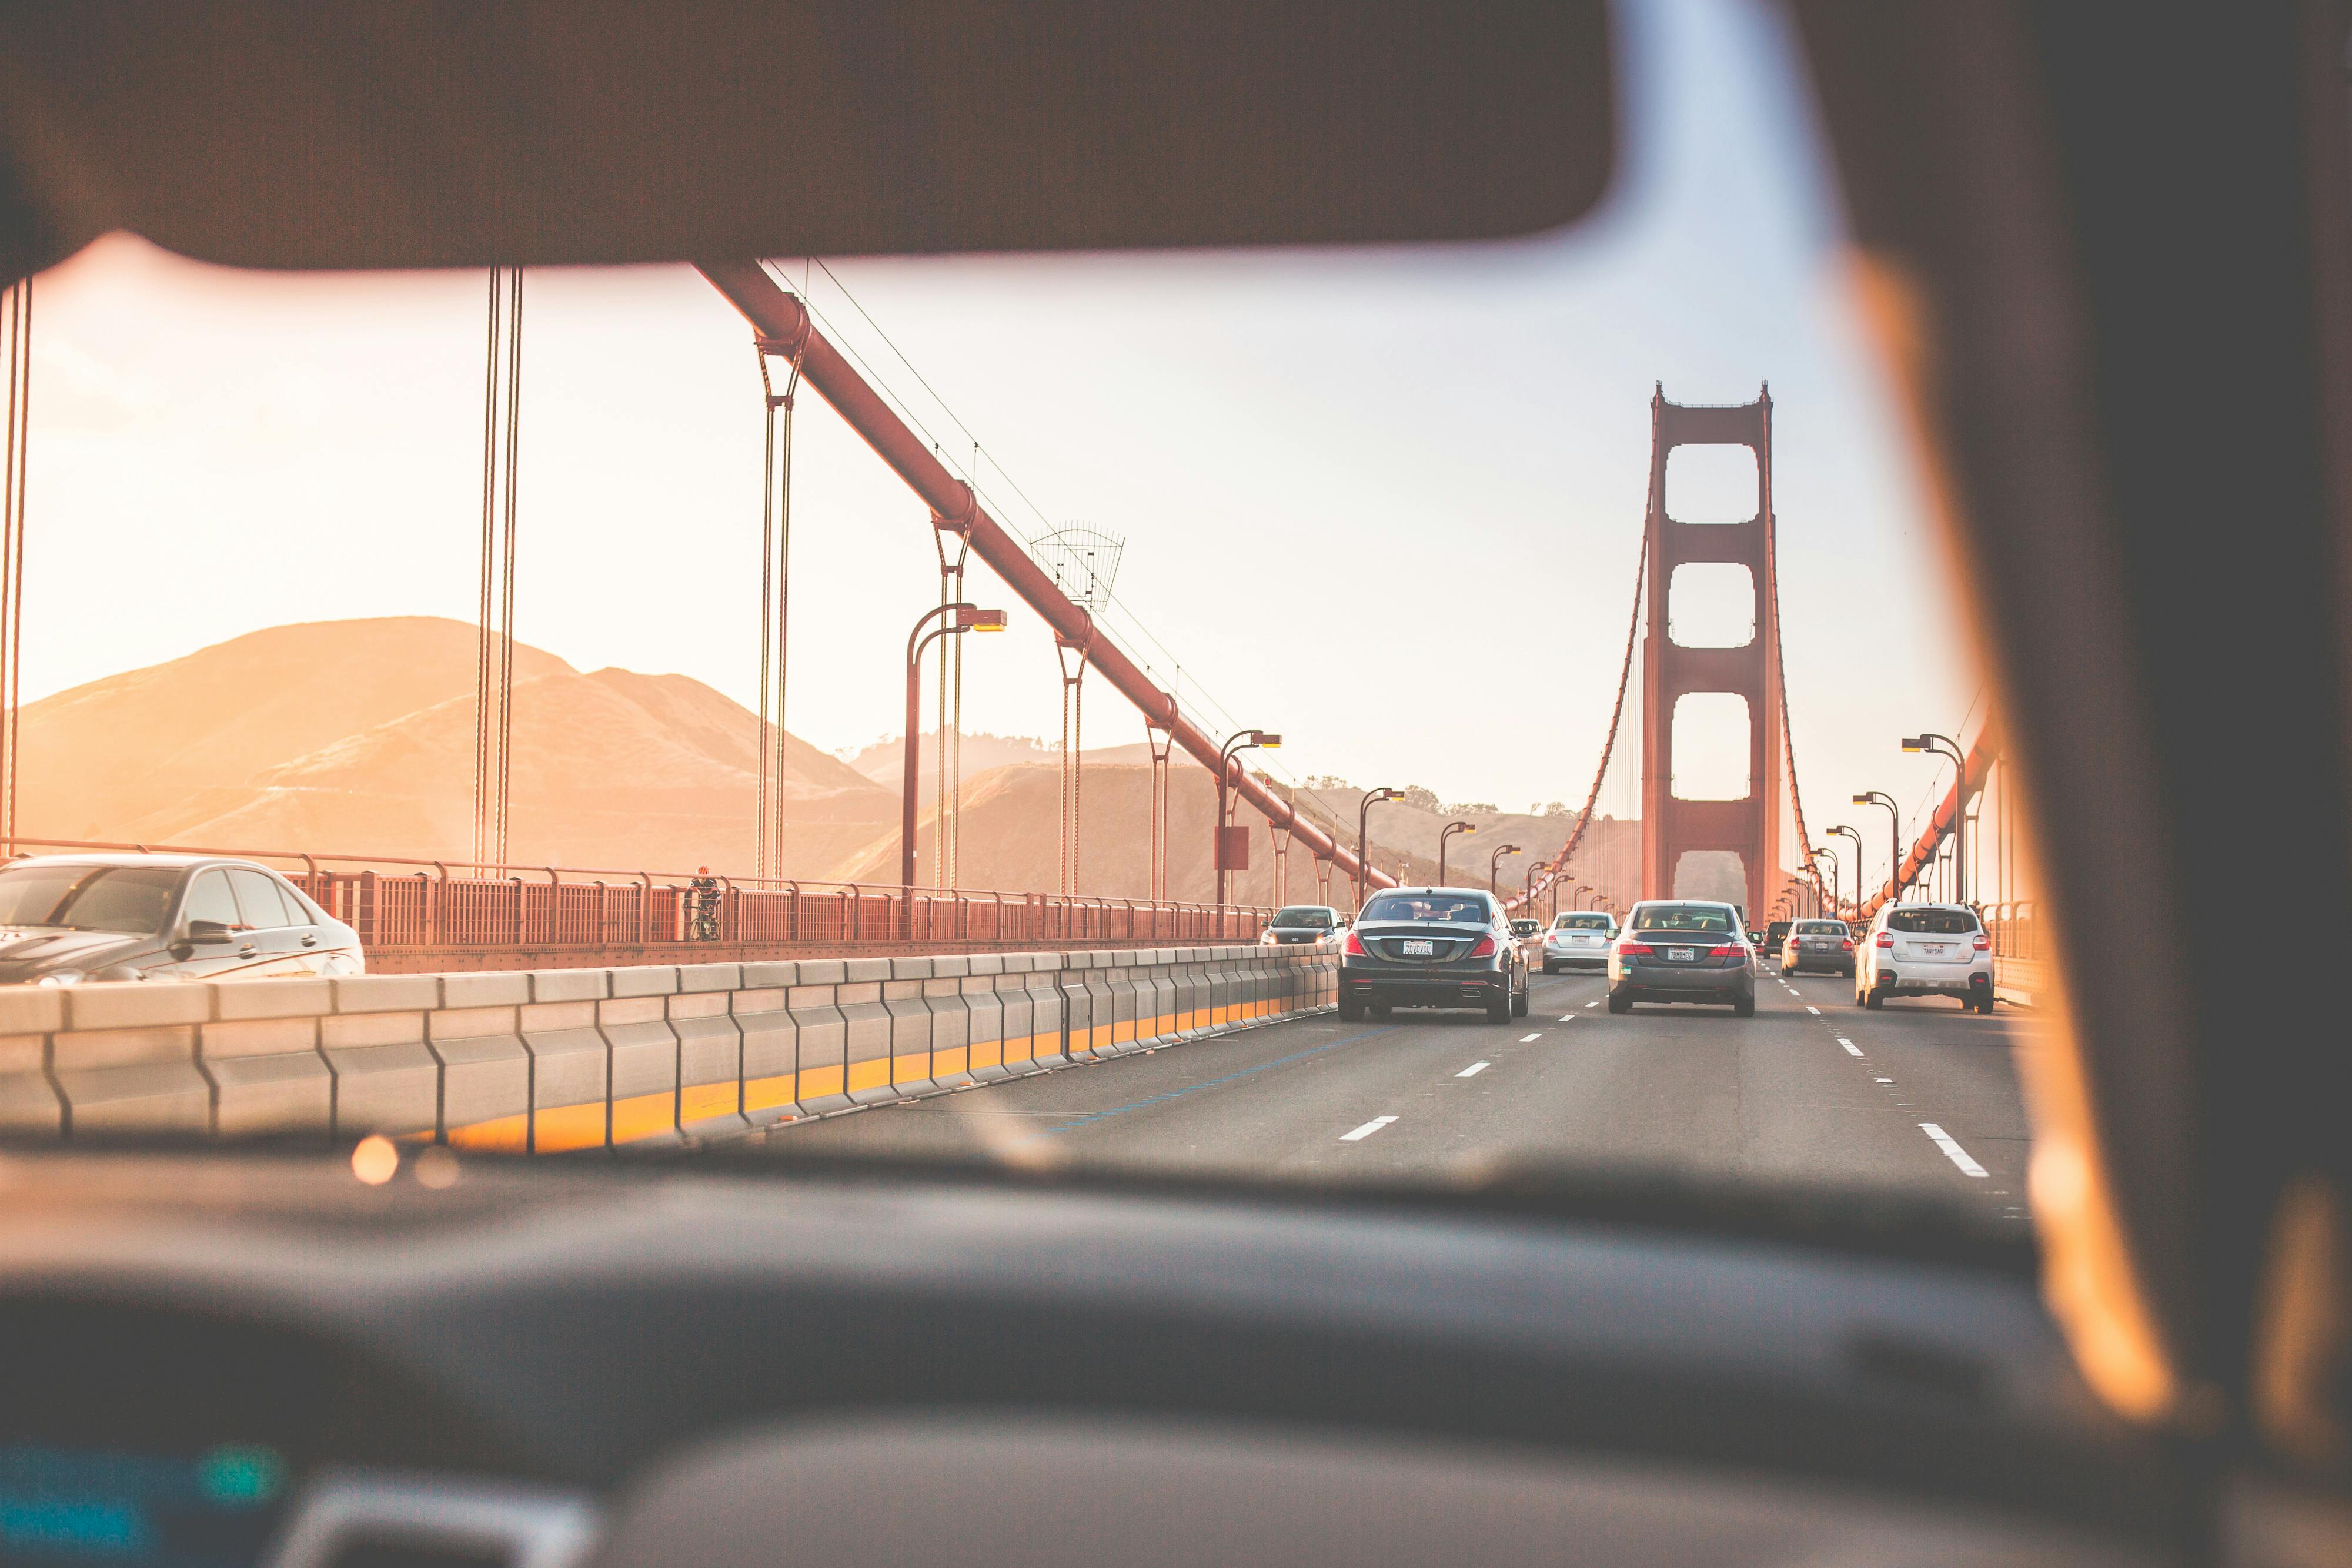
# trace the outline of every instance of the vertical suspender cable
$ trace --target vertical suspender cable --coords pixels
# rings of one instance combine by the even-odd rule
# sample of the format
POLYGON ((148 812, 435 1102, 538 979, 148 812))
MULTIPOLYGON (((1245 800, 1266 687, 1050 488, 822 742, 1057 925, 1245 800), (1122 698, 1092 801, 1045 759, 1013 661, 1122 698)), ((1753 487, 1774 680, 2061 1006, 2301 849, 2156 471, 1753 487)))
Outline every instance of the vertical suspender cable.
POLYGON ((757 821, 757 873, 762 879, 781 879, 784 873, 783 821, 786 784, 785 693, 787 676, 793 412, 802 359, 794 352, 782 392, 775 392, 767 362, 772 345, 755 338, 765 414, 762 490, 757 821))
POLYGON ((478 652, 474 767, 472 858, 478 874, 487 860, 487 833, 490 756, 496 532, 496 476, 498 357, 502 296, 502 270, 495 266, 489 270, 486 350, 480 559, 480 577, 478 599, 478 652))
POLYGON ((1 673, 0 752, 5 752, 5 763, 0 765, 0 840, 12 856, 17 831, 21 700, 23 595, 25 570, 25 508, 29 457, 30 357, 33 280, 27 277, 7 291, 5 321, 7 341, 7 379, 5 490, 0 490, 0 657, 5 660, 1 673))
POLYGON ((478 602, 479 623, 477 678, 473 858, 478 872, 505 863, 509 853, 514 654, 515 560, 517 545, 522 268, 494 266, 489 281, 486 358, 481 576, 478 602))
POLYGON ((504 577, 501 619, 499 762, 496 846, 498 862, 503 866, 509 859, 509 825, 510 809, 514 670, 514 617, 517 559, 517 526, 523 269, 518 267, 511 270, 505 466, 504 577))

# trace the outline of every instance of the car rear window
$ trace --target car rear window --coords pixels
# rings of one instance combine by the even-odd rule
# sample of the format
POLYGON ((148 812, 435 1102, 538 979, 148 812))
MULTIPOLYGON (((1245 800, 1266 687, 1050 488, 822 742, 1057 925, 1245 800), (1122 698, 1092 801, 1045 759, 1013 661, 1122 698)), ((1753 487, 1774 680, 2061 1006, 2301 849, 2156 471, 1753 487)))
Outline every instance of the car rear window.
POLYGON ((1843 923, 1829 921, 1804 921, 1797 923, 1794 929, 1797 935, 1804 936, 1834 936, 1843 938, 1848 935, 1843 923))
POLYGON ((1390 894, 1376 898, 1364 911, 1364 922, 1426 922, 1486 925, 1491 918, 1485 902, 1471 897, 1390 894))
POLYGON ((1554 928, 1607 931, 1610 927, 1610 917, 1605 915, 1564 915, 1557 917, 1554 928))
POLYGON ((1941 935, 1959 935, 1976 932, 1979 928, 1977 918, 1972 913, 1961 910, 1898 908, 1888 913, 1886 925, 1889 930, 1906 934, 1941 935))
POLYGON ((1731 911, 1717 905, 1674 904, 1654 904, 1637 906, 1633 925, 1638 930, 1661 930, 1728 934, 1735 930, 1731 911))

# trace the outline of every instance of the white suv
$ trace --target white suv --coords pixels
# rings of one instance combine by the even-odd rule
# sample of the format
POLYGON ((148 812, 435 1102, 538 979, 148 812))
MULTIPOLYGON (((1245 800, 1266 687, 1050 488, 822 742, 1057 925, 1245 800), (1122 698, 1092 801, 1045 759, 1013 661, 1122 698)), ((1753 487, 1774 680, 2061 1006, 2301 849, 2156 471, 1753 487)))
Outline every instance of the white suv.
POLYGON ((1855 1000, 1858 1005, 1879 1009, 1887 996, 1950 995, 1979 1012, 1992 1013, 1995 1000, 1992 944, 1975 911, 1967 905, 1942 904, 1895 904, 1880 908, 1857 952, 1855 1000))

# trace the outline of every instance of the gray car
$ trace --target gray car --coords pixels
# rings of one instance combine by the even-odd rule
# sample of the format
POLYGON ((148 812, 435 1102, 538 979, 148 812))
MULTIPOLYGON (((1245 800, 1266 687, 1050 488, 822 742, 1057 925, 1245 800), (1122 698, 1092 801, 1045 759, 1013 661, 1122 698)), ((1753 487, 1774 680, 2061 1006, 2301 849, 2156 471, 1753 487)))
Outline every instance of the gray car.
POLYGON ((1338 910, 1330 906, 1287 906, 1277 911, 1269 920, 1259 939, 1262 946, 1292 946, 1318 944, 1328 940, 1347 922, 1338 910))
POLYGON ((0 984, 73 985, 95 981, 256 978, 362 973, 365 967, 357 934, 277 873, 252 862, 211 856, 121 853, 26 857, 0 865, 0 984))
POLYGON ((1756 1007, 1754 951, 1748 944, 1738 907, 1727 903, 1696 900, 1661 900, 1638 903, 1626 919, 1622 935, 1610 949, 1608 970, 1610 1012, 1628 1013, 1635 1002, 1729 1005, 1738 1017, 1751 1017, 1756 1007))

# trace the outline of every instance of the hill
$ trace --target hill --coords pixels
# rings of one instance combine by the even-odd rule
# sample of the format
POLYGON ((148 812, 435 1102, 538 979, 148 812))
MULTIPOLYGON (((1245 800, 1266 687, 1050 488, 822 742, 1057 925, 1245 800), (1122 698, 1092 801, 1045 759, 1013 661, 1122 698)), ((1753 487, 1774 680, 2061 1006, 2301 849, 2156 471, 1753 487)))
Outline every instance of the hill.
MULTIPOLYGON (((323 851, 464 860, 471 853, 475 628, 429 617, 280 626, 56 695, 25 710, 22 826, 28 836, 323 851)), ((753 862, 757 717, 689 677, 606 669, 583 676, 553 654, 518 644, 509 856, 520 862, 672 870, 702 863, 747 872, 753 862)), ((788 743, 787 857, 827 868, 896 818, 897 800, 812 744, 788 743)))

